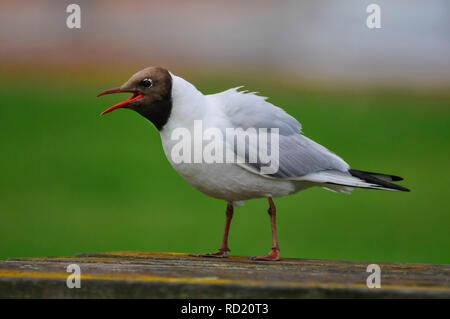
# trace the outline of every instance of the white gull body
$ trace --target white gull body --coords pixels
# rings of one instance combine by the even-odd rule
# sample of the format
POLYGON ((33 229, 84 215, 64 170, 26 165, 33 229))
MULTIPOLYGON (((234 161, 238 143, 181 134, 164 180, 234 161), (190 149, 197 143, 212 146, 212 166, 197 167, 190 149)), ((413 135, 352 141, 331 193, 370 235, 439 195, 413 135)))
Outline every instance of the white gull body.
POLYGON ((172 74, 172 110, 167 123, 160 132, 163 146, 166 156, 173 167, 187 182, 200 191, 212 197, 225 200, 233 203, 256 198, 285 196, 313 186, 319 186, 336 192, 348 192, 352 187, 377 188, 381 187, 352 176, 348 173, 349 165, 339 157, 322 146, 302 135, 300 123, 281 109, 267 102, 265 98, 252 93, 239 92, 237 88, 228 90, 217 94, 204 95, 190 83, 179 77, 172 74), (194 124, 195 120, 201 120, 205 129, 210 127, 221 128, 235 128, 240 127, 245 129, 249 127, 279 128, 280 136, 279 172, 276 177, 263 174, 249 165, 234 163, 179 163, 174 161, 172 157, 172 149, 178 141, 171 136, 176 128, 186 128, 194 136, 194 124))

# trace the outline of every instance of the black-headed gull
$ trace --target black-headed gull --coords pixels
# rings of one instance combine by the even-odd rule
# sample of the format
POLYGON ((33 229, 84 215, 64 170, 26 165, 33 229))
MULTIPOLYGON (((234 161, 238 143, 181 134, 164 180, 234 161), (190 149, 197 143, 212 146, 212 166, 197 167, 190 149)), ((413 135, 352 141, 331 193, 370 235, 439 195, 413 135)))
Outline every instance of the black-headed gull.
POLYGON ((103 114, 119 108, 126 108, 134 110, 154 124, 160 133, 165 154, 173 167, 188 183, 205 194, 227 202, 225 231, 221 245, 217 253, 195 255, 203 257, 227 257, 228 247, 228 234, 234 206, 242 201, 257 198, 267 198, 269 202, 269 213, 271 221, 273 242, 272 249, 267 255, 253 258, 255 260, 280 260, 280 253, 276 233, 276 209, 272 198, 288 195, 313 186, 317 186, 337 192, 347 192, 355 188, 407 191, 410 190, 389 182, 402 180, 400 177, 351 169, 347 163, 335 154, 301 134, 301 124, 283 110, 266 101, 266 98, 234 88, 217 94, 204 95, 190 83, 161 67, 148 67, 136 73, 121 87, 104 91, 98 95, 126 92, 132 93, 131 97, 107 109, 103 114), (243 149, 236 148, 234 136, 231 142, 227 138, 228 129, 238 129, 243 131, 245 144, 243 149), (245 154, 244 160, 238 161, 233 155, 231 160, 221 161, 217 158, 231 151, 234 155, 245 154), (262 161, 261 150, 277 157, 271 157, 271 163, 262 161), (276 132, 276 138, 266 137, 263 144, 258 138, 270 131, 276 132), (256 160, 250 161, 251 151, 256 152, 256 160), (276 170, 271 171, 266 168, 275 163, 276 170), (197 149, 188 149, 197 144, 197 149), (213 158, 206 158, 208 154, 213 158))

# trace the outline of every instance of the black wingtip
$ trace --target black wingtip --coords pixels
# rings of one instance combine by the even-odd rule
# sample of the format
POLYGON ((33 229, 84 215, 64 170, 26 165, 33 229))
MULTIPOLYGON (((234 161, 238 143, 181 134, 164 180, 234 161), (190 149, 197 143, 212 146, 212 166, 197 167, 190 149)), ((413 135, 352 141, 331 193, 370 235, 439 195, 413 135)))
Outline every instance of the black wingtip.
POLYGON ((403 179, 402 177, 394 175, 380 173, 364 171, 361 170, 351 169, 349 171, 353 176, 353 173, 359 174, 358 173, 370 175, 383 180, 390 181, 402 181, 403 179))
POLYGON ((388 178, 392 181, 400 181, 404 179, 398 176, 378 173, 362 171, 360 170, 350 169, 349 172, 352 176, 359 178, 369 183, 379 185, 385 188, 406 192, 410 192, 410 189, 388 182, 383 178, 388 178))
POLYGON ((393 181, 400 181, 405 180, 401 177, 393 175, 389 175, 389 176, 392 180, 393 181))

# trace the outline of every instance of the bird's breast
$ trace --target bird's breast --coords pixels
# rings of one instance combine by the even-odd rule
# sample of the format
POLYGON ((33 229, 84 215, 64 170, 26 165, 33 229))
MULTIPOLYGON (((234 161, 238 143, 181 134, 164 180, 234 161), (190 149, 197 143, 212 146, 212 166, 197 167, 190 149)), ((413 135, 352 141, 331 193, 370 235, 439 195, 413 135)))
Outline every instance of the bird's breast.
POLYGON ((206 163, 202 157, 200 162, 196 162, 193 154, 194 150, 189 151, 191 156, 190 160, 186 161, 189 157, 185 157, 181 149, 181 139, 175 139, 161 131, 162 144, 167 158, 173 167, 187 182, 200 191, 212 197, 232 201, 238 201, 271 196, 275 197, 287 195, 297 191, 298 187, 294 182, 286 180, 279 180, 267 178, 249 171, 235 163, 224 163, 222 162, 206 163))

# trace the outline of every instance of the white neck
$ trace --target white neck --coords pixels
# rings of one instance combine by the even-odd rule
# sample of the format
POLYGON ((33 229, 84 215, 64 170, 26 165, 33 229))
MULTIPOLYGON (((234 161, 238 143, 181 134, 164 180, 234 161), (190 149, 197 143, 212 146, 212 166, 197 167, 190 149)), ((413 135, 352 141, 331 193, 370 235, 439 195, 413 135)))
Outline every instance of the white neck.
POLYGON ((190 83, 182 78, 170 73, 172 77, 172 110, 168 121, 162 131, 170 131, 177 127, 183 127, 198 119, 202 119, 205 113, 205 109, 207 106, 205 96, 190 83))

